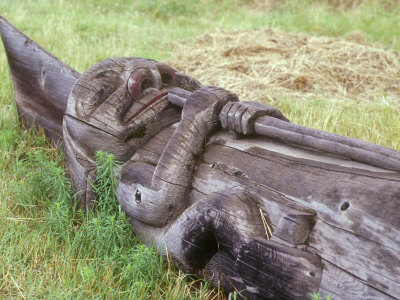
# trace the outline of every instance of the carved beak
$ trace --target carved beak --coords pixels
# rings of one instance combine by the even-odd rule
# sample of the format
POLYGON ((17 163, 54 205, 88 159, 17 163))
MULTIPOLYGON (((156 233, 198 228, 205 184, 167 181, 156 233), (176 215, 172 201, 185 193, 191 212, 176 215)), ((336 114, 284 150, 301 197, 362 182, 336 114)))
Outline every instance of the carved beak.
POLYGON ((133 72, 128 80, 127 86, 128 92, 134 102, 126 114, 124 119, 125 123, 129 123, 136 117, 144 111, 160 100, 165 98, 168 94, 170 88, 163 88, 163 86, 168 85, 168 86, 175 85, 176 81, 176 76, 174 70, 165 65, 160 64, 159 69, 161 77, 161 82, 158 82, 155 78, 154 73, 147 69, 138 69, 133 72))

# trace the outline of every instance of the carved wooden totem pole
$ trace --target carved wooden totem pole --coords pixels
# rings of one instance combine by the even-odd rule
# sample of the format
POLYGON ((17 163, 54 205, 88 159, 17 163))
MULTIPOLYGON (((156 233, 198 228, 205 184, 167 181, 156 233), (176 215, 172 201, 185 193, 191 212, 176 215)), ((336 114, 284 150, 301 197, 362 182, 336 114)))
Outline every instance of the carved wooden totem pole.
POLYGON ((219 87, 205 87, 193 78, 177 72, 168 65, 144 58, 111 58, 96 64, 81 75, 38 46, 1 17, 0 26, 14 85, 15 97, 21 120, 44 127, 47 136, 56 143, 65 145, 66 166, 83 207, 95 206, 95 199, 87 180, 95 177, 94 155, 99 149, 115 154, 119 161, 124 162, 117 191, 118 201, 129 217, 136 235, 149 244, 154 243, 163 254, 168 254, 178 266, 187 272, 203 274, 216 287, 219 283, 227 292, 235 290, 249 299, 308 299, 310 291, 330 294, 336 299, 394 299, 400 296, 400 152, 364 142, 292 124, 275 108, 256 102, 239 102, 236 95, 219 87))

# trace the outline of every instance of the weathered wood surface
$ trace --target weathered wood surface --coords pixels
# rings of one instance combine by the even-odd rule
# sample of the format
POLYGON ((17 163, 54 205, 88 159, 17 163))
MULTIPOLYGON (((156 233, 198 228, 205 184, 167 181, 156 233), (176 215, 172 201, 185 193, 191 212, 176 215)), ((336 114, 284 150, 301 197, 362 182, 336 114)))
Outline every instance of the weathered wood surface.
MULTIPOLYGON (((251 102, 246 102, 249 104, 255 104, 260 107, 259 113, 261 113, 256 120, 253 126, 246 126, 245 123, 253 115, 249 112, 250 106, 246 106, 241 110, 238 103, 223 107, 227 112, 222 111, 220 118, 221 123, 224 128, 229 127, 228 123, 232 123, 232 130, 241 131, 245 134, 249 134, 254 133, 263 136, 277 139, 281 141, 328 152, 346 157, 353 160, 362 162, 391 170, 400 171, 400 152, 370 143, 342 136, 335 134, 290 123, 287 119, 281 120, 282 116, 273 115, 274 111, 271 111, 272 115, 265 115, 262 104, 251 102), (239 118, 242 121, 238 122, 239 118)), ((172 88, 168 94, 170 102, 180 107, 184 107, 187 98, 192 94, 184 89, 172 88)))
MULTIPOLYGON (((262 211, 268 215, 274 234, 271 240, 309 252, 319 254, 323 268, 319 289, 340 299, 396 299, 400 293, 400 219, 397 211, 400 206, 400 173, 357 162, 324 152, 286 144, 276 140, 262 137, 249 137, 234 140, 227 130, 214 135, 207 144, 204 154, 196 170, 190 195, 191 204, 200 201, 205 195, 215 192, 234 189, 245 186, 262 198, 262 211), (304 221, 308 227, 295 219, 305 217, 313 222, 304 221)), ((163 148, 162 141, 167 144, 169 137, 165 130, 135 154, 150 163, 157 163, 163 148)), ((174 131, 170 128, 169 135, 174 131)))
POLYGON ((45 133, 50 139, 56 143, 62 141, 62 126, 63 116, 66 109, 68 96, 73 86, 80 74, 34 42, 18 30, 4 18, 0 16, 0 32, 6 52, 14 89, 14 93, 17 106, 20 117, 23 121, 29 124, 33 123, 44 128, 45 133))
POLYGON ((186 271, 201 273, 214 285, 220 284, 227 291, 238 290, 244 296, 254 299, 309 299, 308 293, 318 290, 339 299, 397 299, 400 294, 400 219, 397 211, 400 206, 400 174, 398 167, 399 152, 375 145, 306 128, 290 123, 273 107, 237 103, 235 95, 218 88, 203 88, 197 81, 155 61, 133 58, 119 58, 106 60, 89 69, 72 85, 79 74, 24 37, 4 19, 0 19, 1 30, 16 91, 17 106, 23 118, 40 120, 48 135, 55 140, 60 133, 60 116, 64 115, 63 134, 68 169, 77 191, 82 191, 82 202, 89 206, 94 197, 85 178, 95 178, 93 154, 100 149, 114 153, 124 164, 119 182, 118 195, 120 203, 131 219, 134 231, 149 244, 155 243, 163 253, 171 255, 177 265, 186 271), (170 104, 166 96, 173 86, 195 92, 183 110, 170 104), (27 65, 22 69, 24 58, 38 54, 41 62, 33 65, 33 72, 27 65), (247 128, 271 136, 235 135, 227 129, 246 133, 247 128), (230 118, 239 110, 251 112, 248 118, 230 118), (42 65, 46 66, 44 81, 51 89, 41 89, 42 65), (65 112, 67 88, 72 89, 65 112), (219 120, 226 120, 221 122, 224 129, 218 127, 219 120), (20 70, 28 72, 26 78, 20 70))

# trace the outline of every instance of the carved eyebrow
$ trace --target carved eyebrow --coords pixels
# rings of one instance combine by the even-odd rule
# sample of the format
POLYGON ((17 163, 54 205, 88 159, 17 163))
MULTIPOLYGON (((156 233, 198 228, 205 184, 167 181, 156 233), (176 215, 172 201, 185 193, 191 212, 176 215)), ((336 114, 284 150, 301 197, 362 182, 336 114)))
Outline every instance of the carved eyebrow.
POLYGON ((107 70, 102 71, 98 73, 94 76, 94 79, 99 79, 108 78, 118 80, 120 77, 120 73, 119 73, 116 71, 111 69, 107 69, 107 70))
POLYGON ((86 99, 82 99, 84 104, 88 106, 92 107, 99 104, 105 100, 112 92, 116 90, 117 86, 121 83, 120 75, 118 72, 111 70, 105 70, 95 75, 90 82, 90 88, 88 88, 93 94, 86 99))

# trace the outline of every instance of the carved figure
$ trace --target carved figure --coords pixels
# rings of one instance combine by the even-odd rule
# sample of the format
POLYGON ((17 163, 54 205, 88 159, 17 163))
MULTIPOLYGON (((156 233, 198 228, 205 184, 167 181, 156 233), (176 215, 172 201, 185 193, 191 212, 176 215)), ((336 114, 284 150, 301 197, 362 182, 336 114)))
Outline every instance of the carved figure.
POLYGON ((90 206, 94 198, 91 192, 91 186, 86 179, 94 180, 95 154, 99 149, 115 154, 118 161, 125 162, 140 148, 156 134, 168 126, 179 121, 180 112, 169 105, 167 94, 170 88, 177 85, 182 85, 192 90, 201 86, 198 82, 184 75, 176 74, 174 70, 167 65, 150 60, 139 58, 112 58, 97 64, 80 76, 70 95, 66 112, 64 117, 63 134, 67 165, 77 191, 87 191, 80 196, 83 205, 90 206))
POLYGON ((177 72, 165 64, 143 58, 114 58, 99 62, 81 75, 35 44, 4 19, 0 19, 0 29, 7 54, 15 91, 17 106, 23 120, 44 127, 46 133, 54 142, 64 141, 67 168, 76 190, 80 192, 81 205, 90 207, 95 200, 87 180, 95 178, 93 154, 100 149, 113 153, 124 163, 118 185, 118 200, 129 217, 136 234, 149 244, 154 243, 163 254, 171 256, 176 264, 187 272, 203 273, 214 286, 220 284, 227 292, 237 290, 241 295, 253 299, 308 299, 308 292, 319 291, 341 298, 391 299, 400 294, 400 220, 397 209, 400 204, 400 152, 383 147, 292 124, 275 108, 255 102, 238 102, 237 95, 218 87, 205 87, 193 78, 177 72))

